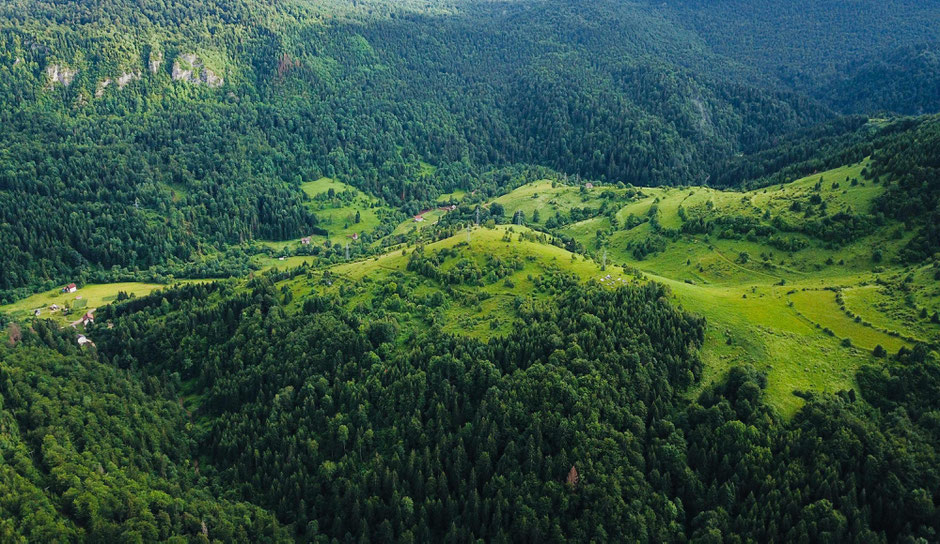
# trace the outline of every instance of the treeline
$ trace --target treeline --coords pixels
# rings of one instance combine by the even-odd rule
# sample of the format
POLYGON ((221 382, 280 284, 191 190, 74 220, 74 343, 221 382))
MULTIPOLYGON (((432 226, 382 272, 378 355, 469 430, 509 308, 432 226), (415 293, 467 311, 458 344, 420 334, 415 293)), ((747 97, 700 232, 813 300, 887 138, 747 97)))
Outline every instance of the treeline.
POLYGON ((876 201, 876 210, 905 223, 908 227, 916 229, 916 236, 906 245, 903 257, 910 261, 919 262, 940 252, 940 117, 929 117, 915 128, 899 135, 881 148, 873 156, 871 175, 889 182, 885 194, 876 201))
POLYGON ((854 116, 841 118, 790 135, 778 145, 758 152, 731 158, 717 166, 712 172, 712 184, 718 187, 736 187, 755 189, 771 185, 786 183, 815 173, 859 162, 921 124, 935 122, 933 117, 912 118, 908 117, 891 118, 883 120, 871 120, 866 117, 854 116))

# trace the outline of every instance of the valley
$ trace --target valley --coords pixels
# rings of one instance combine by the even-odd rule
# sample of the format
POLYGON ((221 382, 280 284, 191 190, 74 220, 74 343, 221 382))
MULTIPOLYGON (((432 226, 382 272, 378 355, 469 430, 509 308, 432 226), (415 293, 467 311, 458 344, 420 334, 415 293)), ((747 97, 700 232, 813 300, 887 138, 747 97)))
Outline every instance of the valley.
POLYGON ((0 1, 0 543, 507 543, 630 542, 693 544, 769 542, 940 543, 940 52, 938 5, 920 0, 687 0, 678 2, 601 0, 106 0, 62 2, 0 1))
MULTIPOLYGON (((297 305, 312 294, 341 294, 349 311, 361 305, 381 309, 406 328, 446 324, 452 333, 484 339, 509 332, 520 300, 545 298, 552 290, 543 285, 556 274, 569 275, 598 288, 652 281, 668 286, 674 304, 707 319, 706 338, 701 351, 704 367, 701 381, 689 394, 694 395, 724 378, 730 368, 744 364, 758 368, 767 375, 767 401, 787 417, 797 412, 807 393, 833 392, 856 387, 855 374, 864 364, 879 364, 873 352, 880 346, 887 356, 920 343, 940 346, 940 325, 935 316, 940 308, 940 285, 936 284, 937 264, 905 267, 892 265, 909 236, 900 224, 888 223, 850 243, 825 242, 803 232, 757 236, 756 232, 773 224, 797 224, 805 215, 801 204, 836 211, 869 210, 883 190, 883 183, 863 179, 868 160, 823 172, 784 184, 751 191, 723 191, 708 187, 656 188, 543 180, 525 184, 498 197, 452 210, 474 222, 476 206, 486 211, 496 204, 509 224, 474 226, 467 232, 435 207, 419 221, 395 215, 392 209, 344 184, 324 178, 303 186, 330 237, 312 235, 309 242, 263 243, 275 256, 255 258, 256 267, 274 273, 304 266, 313 275, 283 282, 297 305), (439 256, 439 276, 423 276, 409 265, 417 253, 439 256), (735 220, 726 232, 703 234, 688 230, 701 217, 716 222, 735 220), (433 310, 416 310, 414 302, 439 297, 433 310), (653 238, 661 242, 648 254, 640 247, 653 238), (310 248, 325 252, 333 245, 333 258, 313 255, 310 248), (348 263, 344 254, 347 243, 354 249, 348 263), (874 247, 882 254, 877 263, 873 259, 874 247), (364 246, 372 244, 371 255, 363 255, 364 246), (781 237, 792 251, 781 250, 781 237)), ((141 296, 162 285, 117 283, 90 286, 82 290, 89 308, 115 300, 119 292, 141 296)), ((34 296, 0 308, 13 318, 23 318, 35 308, 66 300, 58 293, 34 296)))

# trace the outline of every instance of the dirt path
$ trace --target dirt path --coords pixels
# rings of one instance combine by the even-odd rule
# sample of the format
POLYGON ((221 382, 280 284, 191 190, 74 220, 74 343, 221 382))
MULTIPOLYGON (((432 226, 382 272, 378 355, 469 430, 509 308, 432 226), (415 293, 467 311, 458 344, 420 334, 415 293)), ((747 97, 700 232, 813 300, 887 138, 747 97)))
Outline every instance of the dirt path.
MULTIPOLYGON (((79 319, 70 323, 71 327, 77 327, 82 322, 82 318, 79 318, 79 319)), ((97 308, 89 308, 83 315, 83 316, 88 313, 92 314, 93 315, 97 308)))

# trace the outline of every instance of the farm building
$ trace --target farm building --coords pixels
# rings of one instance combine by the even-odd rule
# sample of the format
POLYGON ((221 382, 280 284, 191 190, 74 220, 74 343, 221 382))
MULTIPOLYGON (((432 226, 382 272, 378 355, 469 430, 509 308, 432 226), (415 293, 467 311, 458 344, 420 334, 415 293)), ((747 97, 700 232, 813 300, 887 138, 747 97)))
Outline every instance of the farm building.
POLYGON ((62 288, 62 292, 65 293, 72 293, 77 291, 77 286, 75 283, 71 283, 66 286, 62 288))
POLYGON ((94 322, 94 317, 91 311, 85 313, 81 319, 81 321, 83 325, 87 325, 94 322))
POLYGON ((93 344, 93 342, 85 336, 83 335, 79 335, 77 339, 77 342, 79 346, 85 345, 88 344, 93 344))
POLYGON ((311 238, 309 237, 305 237, 301 239, 301 244, 304 245, 309 245, 311 242, 311 238))

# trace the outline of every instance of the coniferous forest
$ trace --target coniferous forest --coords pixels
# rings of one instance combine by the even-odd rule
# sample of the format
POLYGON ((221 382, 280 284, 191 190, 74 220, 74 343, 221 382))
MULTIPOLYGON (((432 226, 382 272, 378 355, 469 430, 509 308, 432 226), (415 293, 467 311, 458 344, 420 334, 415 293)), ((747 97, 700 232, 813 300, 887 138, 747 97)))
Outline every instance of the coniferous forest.
POLYGON ((930 2, 523 0, 238 0, 16 0, 0 4, 0 542, 935 542, 940 540, 940 22, 940 5, 930 2))

